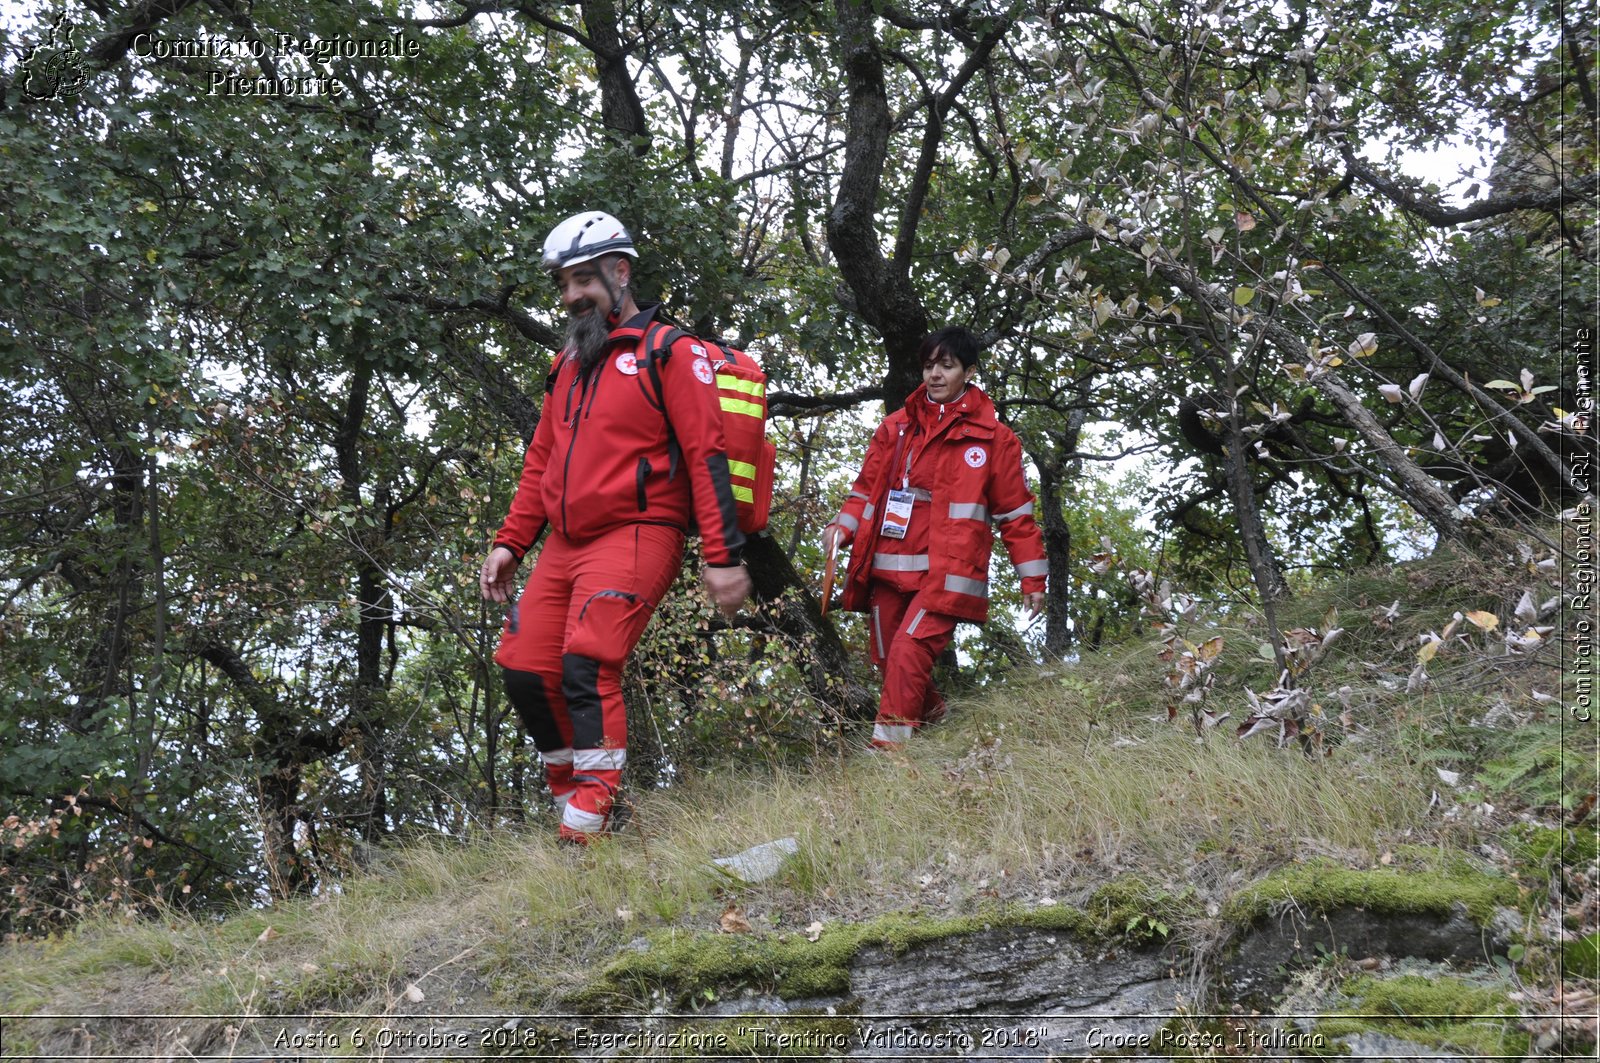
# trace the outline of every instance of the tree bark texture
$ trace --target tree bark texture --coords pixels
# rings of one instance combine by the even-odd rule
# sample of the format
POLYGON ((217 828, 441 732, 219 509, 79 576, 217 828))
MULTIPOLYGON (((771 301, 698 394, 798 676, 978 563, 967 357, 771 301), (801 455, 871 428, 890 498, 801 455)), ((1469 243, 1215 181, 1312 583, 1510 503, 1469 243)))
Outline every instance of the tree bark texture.
POLYGON ((616 7, 610 0, 586 0, 581 6, 584 22, 595 58, 601 95, 602 123, 621 145, 628 147, 641 158, 649 154, 650 136, 645 114, 626 61, 627 54, 622 44, 616 7))
POLYGON ((928 316, 907 275, 905 262, 891 263, 883 254, 877 222, 883 172, 887 161, 891 123, 882 55, 875 35, 871 5, 852 0, 838 4, 840 57, 848 96, 845 159, 836 197, 827 219, 828 242, 863 319, 880 333, 887 358, 884 388, 886 410, 897 409, 921 380, 916 354, 921 339, 929 331, 928 316))

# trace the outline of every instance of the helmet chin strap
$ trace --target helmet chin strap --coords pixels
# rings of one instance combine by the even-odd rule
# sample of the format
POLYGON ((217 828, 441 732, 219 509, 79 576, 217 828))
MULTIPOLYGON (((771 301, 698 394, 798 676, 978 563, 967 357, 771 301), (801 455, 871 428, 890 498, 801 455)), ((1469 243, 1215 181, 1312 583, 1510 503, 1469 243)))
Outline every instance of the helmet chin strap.
POLYGON ((613 285, 611 276, 603 267, 600 271, 600 276, 612 303, 612 307, 607 316, 608 323, 613 326, 621 324, 622 310, 622 304, 627 292, 628 284, 624 282, 618 286, 613 285))

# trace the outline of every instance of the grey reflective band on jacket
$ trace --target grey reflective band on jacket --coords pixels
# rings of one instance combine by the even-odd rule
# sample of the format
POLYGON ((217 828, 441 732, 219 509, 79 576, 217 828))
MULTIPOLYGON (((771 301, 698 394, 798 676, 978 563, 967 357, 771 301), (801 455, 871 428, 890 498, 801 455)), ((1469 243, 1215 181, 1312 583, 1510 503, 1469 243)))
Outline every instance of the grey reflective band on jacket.
POLYGON ((928 571, 930 567, 929 556, 925 554, 915 555, 881 554, 873 555, 872 567, 878 570, 908 572, 928 571))
POLYGON ((986 581, 967 578, 954 575, 946 575, 944 589, 950 592, 963 594, 987 599, 988 595, 988 587, 986 581))
POLYGON ((994 518, 996 524, 1005 523, 1017 519, 1023 516, 1029 516, 1033 514, 1034 510, 1034 505, 1031 501, 1016 510, 998 515, 994 518))
POLYGON ((949 503, 949 518, 954 519, 969 519, 981 521, 987 521, 989 516, 987 507, 981 504, 969 503, 949 503))
POLYGON ((853 533, 859 530, 859 521, 854 517, 841 512, 837 517, 835 522, 853 533))
POLYGON ((1019 563, 1015 567, 1016 571, 1020 577, 1041 577, 1048 576, 1048 560, 1036 560, 1019 563))

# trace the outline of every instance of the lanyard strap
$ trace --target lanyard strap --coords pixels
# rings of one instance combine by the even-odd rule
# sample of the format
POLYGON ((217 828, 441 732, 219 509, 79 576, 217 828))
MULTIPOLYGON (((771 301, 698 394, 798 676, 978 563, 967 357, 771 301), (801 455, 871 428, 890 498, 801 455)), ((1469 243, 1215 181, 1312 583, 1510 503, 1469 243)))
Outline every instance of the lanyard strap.
POLYGON ((898 468, 902 473, 902 489, 909 489, 909 473, 916 456, 916 452, 908 449, 905 438, 908 429, 903 425, 897 438, 895 454, 892 468, 898 468), (904 455, 904 462, 902 466, 902 455, 904 455))

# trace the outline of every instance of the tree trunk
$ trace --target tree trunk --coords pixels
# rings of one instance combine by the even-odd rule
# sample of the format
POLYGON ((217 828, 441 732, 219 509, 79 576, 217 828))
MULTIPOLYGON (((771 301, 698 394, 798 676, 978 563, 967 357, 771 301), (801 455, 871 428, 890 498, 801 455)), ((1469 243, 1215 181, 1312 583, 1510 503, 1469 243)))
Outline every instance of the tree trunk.
POLYGON ((645 114, 626 63, 626 52, 622 44, 616 7, 610 0, 586 0, 581 5, 584 23, 595 59, 601 96, 602 122, 619 144, 630 149, 640 158, 647 157, 650 147, 649 131, 645 114))
MULTIPOLYGON (((1250 469, 1249 456, 1250 441, 1243 435, 1236 401, 1228 418, 1228 443, 1223 454, 1224 470, 1251 576, 1265 607, 1292 596, 1266 531, 1250 469)), ((1269 623, 1276 646, 1276 624, 1269 614, 1269 623)))
POLYGON ((1330 371, 1315 379, 1315 387, 1330 399, 1345 419, 1372 449, 1395 477, 1404 498, 1439 534, 1441 539, 1460 543, 1470 539, 1457 504, 1405 451, 1388 433, 1379 421, 1343 383, 1330 371))
POLYGON ((877 218, 892 121, 884 77, 884 64, 874 32, 872 5, 855 0, 839 3, 841 67, 845 75, 848 95, 845 160, 836 198, 827 220, 828 242, 863 319, 879 332, 887 358, 884 386, 886 411, 897 409, 921 381, 916 355, 921 339, 929 331, 928 316, 905 271, 905 262, 892 265, 882 254, 877 218))
POLYGON ((254 724, 248 729, 251 759, 261 764, 257 780, 262 830, 263 857, 273 889, 288 894, 308 892, 316 883, 314 871, 299 859, 295 840, 301 812, 298 802, 304 766, 320 756, 326 756, 339 749, 338 727, 315 733, 300 728, 298 714, 283 703, 257 677, 238 651, 214 635, 205 637, 198 647, 198 656, 217 667, 229 680, 252 714, 254 724))
POLYGON ((872 693, 854 682, 851 655, 833 622, 822 616, 817 596, 801 579, 789 557, 771 536, 763 534, 751 538, 745 551, 757 601, 775 602, 788 587, 799 587, 806 591, 801 602, 790 600, 770 610, 773 622, 784 636, 800 642, 813 640, 816 655, 807 674, 807 686, 813 695, 826 704, 836 704, 848 719, 870 719, 876 710, 876 700, 872 693))
POLYGON ((1040 505, 1039 522, 1044 542, 1048 567, 1047 584, 1045 650, 1050 657, 1061 658, 1070 649, 1073 639, 1070 618, 1069 588, 1073 545, 1071 530, 1065 519, 1065 479, 1058 466, 1044 463, 1035 457, 1040 473, 1040 505))

